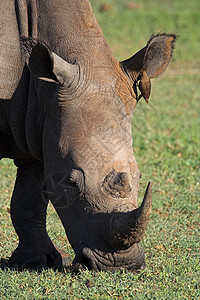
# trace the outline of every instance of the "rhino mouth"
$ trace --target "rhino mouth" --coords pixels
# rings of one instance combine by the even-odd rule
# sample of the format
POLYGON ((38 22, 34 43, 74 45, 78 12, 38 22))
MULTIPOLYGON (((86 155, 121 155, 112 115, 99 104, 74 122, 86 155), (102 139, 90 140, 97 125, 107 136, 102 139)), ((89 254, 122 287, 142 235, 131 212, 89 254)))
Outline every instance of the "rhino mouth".
MULTIPOLYGON (((88 269, 99 270, 108 270, 124 268, 131 270, 143 269, 145 265, 145 258, 144 251, 140 244, 146 229, 151 211, 152 193, 151 188, 151 184, 149 183, 146 190, 142 204, 138 208, 128 212, 113 212, 107 215, 99 216, 99 224, 98 228, 102 227, 99 233, 91 231, 80 243, 73 263, 76 269, 81 265, 87 266, 88 269)), ((94 217, 97 224, 97 214, 94 217)))
POLYGON ((125 250, 119 251, 104 251, 97 249, 92 249, 88 247, 84 247, 75 258, 73 262, 74 269, 78 271, 82 267, 86 267, 90 270, 100 271, 101 270, 108 270, 113 271, 119 269, 124 268, 130 271, 144 270, 145 266, 145 256, 144 251, 140 244, 134 244, 129 248, 125 250))
MULTIPOLYGON (((86 206, 85 201, 81 201, 82 207, 84 214, 79 213, 80 217, 77 221, 75 229, 70 230, 66 230, 69 240, 76 254, 76 256, 73 262, 74 271, 78 270, 80 266, 85 266, 91 270, 114 270, 124 268, 131 271, 134 270, 143 269, 145 265, 144 252, 143 248, 139 244, 144 236, 151 212, 152 198, 151 182, 147 186, 145 194, 142 203, 139 207, 129 211, 114 210, 110 213, 94 213, 89 210, 87 211, 87 215, 85 215, 85 210, 86 206), (79 236, 72 239, 74 230, 79 236)), ((70 183, 78 182, 77 177, 80 171, 74 171, 70 179, 70 183)), ((64 197, 61 197, 56 200, 56 206, 54 200, 54 204, 59 214, 62 207, 59 202, 64 197)), ((69 202, 72 212, 68 219, 73 218, 74 210, 75 209, 71 202, 69 202)), ((59 183, 63 181, 63 173, 59 183)), ((78 186, 82 187, 82 181, 78 186)), ((63 185, 58 186, 63 188, 63 185)))

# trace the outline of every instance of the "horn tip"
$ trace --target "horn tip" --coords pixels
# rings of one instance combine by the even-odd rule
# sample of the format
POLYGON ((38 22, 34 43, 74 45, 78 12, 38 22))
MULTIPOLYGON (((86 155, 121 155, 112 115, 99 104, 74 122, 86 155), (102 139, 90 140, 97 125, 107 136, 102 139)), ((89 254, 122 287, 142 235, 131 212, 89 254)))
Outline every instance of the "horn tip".
POLYGON ((147 188, 148 192, 152 193, 152 183, 150 181, 147 186, 147 188))
POLYGON ((151 211, 152 201, 152 184, 153 183, 149 182, 146 189, 142 205, 140 206, 145 206, 147 210, 148 207, 149 212, 151 211))
POLYGON ((147 196, 152 197, 152 184, 150 181, 147 186, 145 194, 145 199, 146 197, 147 196))

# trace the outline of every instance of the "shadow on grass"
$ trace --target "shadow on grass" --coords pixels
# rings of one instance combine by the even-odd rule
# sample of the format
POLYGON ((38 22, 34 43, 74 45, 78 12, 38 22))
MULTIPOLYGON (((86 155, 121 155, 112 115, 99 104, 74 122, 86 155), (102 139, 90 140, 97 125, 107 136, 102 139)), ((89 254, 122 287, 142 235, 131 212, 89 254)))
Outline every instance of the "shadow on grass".
POLYGON ((0 259, 0 269, 3 270, 10 268, 9 267, 9 260, 4 258, 0 259))
POLYGON ((7 258, 1 258, 0 261, 0 270, 4 271, 8 270, 20 272, 26 271, 30 272, 34 272, 41 273, 45 270, 52 270, 55 272, 68 273, 72 273, 70 274, 74 275, 78 273, 77 271, 72 264, 68 265, 67 264, 62 267, 53 267, 35 266, 31 266, 27 267, 27 266, 18 267, 17 265, 13 267, 12 265, 12 268, 9 264, 9 259, 7 258))

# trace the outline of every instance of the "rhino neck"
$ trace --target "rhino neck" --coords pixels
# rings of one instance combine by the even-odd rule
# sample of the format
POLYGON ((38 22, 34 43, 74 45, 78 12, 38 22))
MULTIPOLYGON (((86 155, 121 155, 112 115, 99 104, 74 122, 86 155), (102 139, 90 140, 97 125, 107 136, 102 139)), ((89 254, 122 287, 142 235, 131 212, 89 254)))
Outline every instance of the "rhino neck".
POLYGON ((106 41, 95 17, 89 1, 85 0, 55 0, 53 1, 42 0, 37 1, 38 21, 38 39, 44 41, 49 45, 50 49, 64 59, 70 62, 76 60, 82 61, 84 60, 91 59, 91 52, 93 58, 98 55, 98 53, 102 52, 107 54, 107 56, 112 56, 110 49, 106 41))

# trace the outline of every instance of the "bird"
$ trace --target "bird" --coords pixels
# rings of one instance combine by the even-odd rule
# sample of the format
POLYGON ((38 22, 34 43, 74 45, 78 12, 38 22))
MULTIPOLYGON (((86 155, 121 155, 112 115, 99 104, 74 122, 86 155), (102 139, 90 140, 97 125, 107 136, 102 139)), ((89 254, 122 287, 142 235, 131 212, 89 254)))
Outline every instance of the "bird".
POLYGON ((141 94, 138 99, 138 100, 142 97, 144 98, 147 103, 148 103, 150 95, 151 89, 151 82, 146 72, 146 71, 143 70, 140 75, 139 87, 140 93, 141 91, 141 94))

